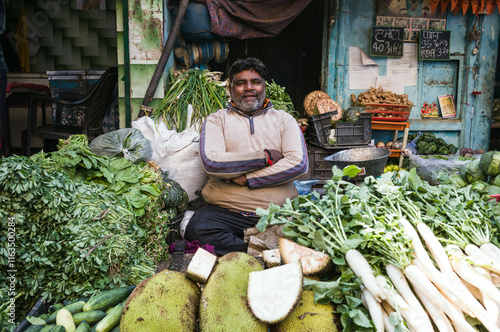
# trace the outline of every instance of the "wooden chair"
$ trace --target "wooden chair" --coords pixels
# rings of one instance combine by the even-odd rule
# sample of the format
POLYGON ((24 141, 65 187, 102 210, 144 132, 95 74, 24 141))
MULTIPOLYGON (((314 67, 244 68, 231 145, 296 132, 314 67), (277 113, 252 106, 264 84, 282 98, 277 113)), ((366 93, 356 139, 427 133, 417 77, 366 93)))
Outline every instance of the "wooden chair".
POLYGON ((55 98, 34 94, 30 95, 28 114, 28 122, 26 136, 23 149, 26 156, 30 156, 31 151, 31 141, 32 137, 36 137, 56 140, 61 139, 65 139, 75 134, 85 134, 89 139, 89 141, 103 133, 103 123, 106 112, 109 108, 112 101, 112 95, 118 81, 118 72, 117 67, 109 67, 102 75, 98 81, 86 96, 79 95, 74 93, 65 93, 61 92, 59 98, 55 98), (41 104, 43 109, 46 102, 57 104, 54 123, 37 126, 37 117, 38 105, 41 104), (63 123, 63 109, 68 109, 83 112, 83 125, 76 125, 63 123))

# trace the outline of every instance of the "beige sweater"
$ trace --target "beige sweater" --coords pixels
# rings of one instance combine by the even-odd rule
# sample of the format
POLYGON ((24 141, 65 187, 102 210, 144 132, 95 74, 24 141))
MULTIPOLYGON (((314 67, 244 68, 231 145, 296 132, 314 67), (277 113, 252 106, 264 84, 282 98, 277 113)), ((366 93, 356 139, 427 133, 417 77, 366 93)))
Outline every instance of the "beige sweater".
POLYGON ((307 150, 303 135, 295 119, 286 112, 274 109, 271 102, 266 107, 259 112, 251 116, 242 113, 231 105, 208 116, 203 125, 200 138, 200 156, 202 165, 209 176, 208 181, 202 192, 204 199, 209 203, 230 209, 241 211, 254 212, 259 207, 267 209, 270 202, 282 206, 288 198, 292 199, 298 195, 293 180, 307 173, 308 167, 307 150), (266 166, 264 149, 275 149, 281 151, 284 158, 271 166, 266 166), (246 174, 248 186, 240 186, 233 183, 227 183, 223 180, 234 178, 246 174))

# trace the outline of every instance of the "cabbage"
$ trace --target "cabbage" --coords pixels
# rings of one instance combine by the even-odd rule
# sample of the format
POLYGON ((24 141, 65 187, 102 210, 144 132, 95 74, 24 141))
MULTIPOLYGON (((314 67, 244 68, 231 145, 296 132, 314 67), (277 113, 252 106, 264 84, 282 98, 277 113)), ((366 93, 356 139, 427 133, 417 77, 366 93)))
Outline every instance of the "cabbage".
POLYGON ((471 190, 477 191, 480 192, 487 187, 488 184, 482 181, 478 181, 471 183, 471 190))
POLYGON ((490 151, 483 154, 480 159, 480 166, 483 172, 490 176, 496 176, 500 174, 500 152, 494 151, 490 151))
POLYGON ((453 185, 457 188, 461 188, 466 186, 469 184, 458 174, 453 174, 451 175, 450 175, 449 179, 453 185))
POLYGON ((480 166, 480 159, 476 159, 465 164, 461 167, 460 172, 461 177, 468 183, 472 183, 477 181, 481 181, 485 179, 487 175, 483 172, 480 166))
POLYGON ((493 195, 500 194, 500 187, 495 185, 489 185, 486 189, 488 195, 493 195))
POLYGON ((490 181, 489 181, 491 185, 500 186, 500 175, 498 175, 496 176, 491 178, 490 181))

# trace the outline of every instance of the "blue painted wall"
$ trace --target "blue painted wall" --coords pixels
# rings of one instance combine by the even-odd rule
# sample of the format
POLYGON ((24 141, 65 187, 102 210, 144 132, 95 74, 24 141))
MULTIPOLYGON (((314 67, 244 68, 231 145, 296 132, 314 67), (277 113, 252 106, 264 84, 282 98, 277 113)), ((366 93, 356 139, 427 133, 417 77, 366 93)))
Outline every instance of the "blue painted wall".
MULTIPOLYGON (((417 86, 406 86, 404 91, 414 104, 410 116, 410 131, 431 131, 448 142, 461 147, 481 148, 487 151, 489 144, 490 128, 500 28, 500 17, 497 11, 490 15, 475 16, 470 11, 465 15, 448 12, 446 29, 451 31, 450 61, 418 61, 417 86), (458 116, 453 119, 426 119, 420 117, 420 109, 423 103, 437 101, 437 95, 452 94, 455 100, 458 116), (481 33, 478 41, 469 40, 469 32, 474 28, 481 33), (480 91, 480 95, 473 95, 472 91, 480 91)), ((375 25, 377 0, 326 0, 329 8, 325 21, 325 34, 323 68, 323 89, 344 108, 350 107, 350 94, 358 95, 368 89, 356 90, 349 90, 349 47, 358 46, 369 55, 370 28, 375 25)), ((379 67, 379 76, 385 76, 387 72, 387 58, 372 58, 379 67)), ((394 133, 378 131, 373 131, 374 140, 389 141, 394 133)))

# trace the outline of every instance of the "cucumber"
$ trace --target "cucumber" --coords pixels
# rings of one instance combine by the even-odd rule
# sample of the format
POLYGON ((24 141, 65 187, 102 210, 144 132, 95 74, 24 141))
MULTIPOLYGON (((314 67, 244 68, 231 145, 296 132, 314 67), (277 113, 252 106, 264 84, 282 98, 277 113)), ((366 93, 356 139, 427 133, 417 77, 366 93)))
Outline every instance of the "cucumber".
POLYGON ((24 331, 27 332, 32 332, 41 331, 43 329, 44 325, 31 325, 24 331))
POLYGON ((65 332, 66 330, 64 326, 60 325, 56 325, 49 331, 52 332, 65 332))
POLYGON ((86 322, 88 321, 82 321, 78 326, 76 330, 76 332, 89 332, 91 329, 89 323, 86 322))
POLYGON ((51 330, 51 329, 57 325, 54 324, 48 324, 44 325, 43 329, 39 331, 42 332, 47 332, 51 330))
POLYGON ((41 315, 40 314, 39 318, 46 320, 50 315, 46 313, 41 315))
POLYGON ((64 307, 64 304, 60 303, 56 303, 56 304, 51 305, 48 310, 49 314, 50 314, 64 307))
MULTIPOLYGON (((73 315, 82 311, 82 309, 86 302, 82 301, 78 301, 78 302, 73 303, 66 306, 62 308, 61 309, 65 309, 67 310, 73 315)), ((46 320, 47 323, 51 324, 56 322, 56 319, 57 313, 60 309, 59 309, 50 315, 46 320)))
POLYGON ((109 332, 119 332, 120 330, 120 326, 118 325, 109 332))
POLYGON ((123 309, 121 302, 111 309, 111 310, 107 315, 107 316, 100 321, 96 326, 96 332, 108 332, 114 328, 115 326, 119 325, 123 309))
POLYGON ((83 311, 105 310, 116 305, 128 297, 132 291, 136 286, 126 286, 123 287, 103 292, 95 296, 88 301, 83 307, 83 311))
POLYGON ((77 325, 78 326, 81 322, 86 321, 89 325, 93 325, 97 323, 101 320, 106 316, 106 312, 99 310, 93 310, 95 311, 82 312, 75 314, 73 317, 76 326, 77 325))
POLYGON ((70 311, 64 308, 61 308, 57 313, 56 320, 56 324, 59 325, 63 326, 65 328, 65 332, 75 332, 76 330, 76 326, 72 315, 70 311))

